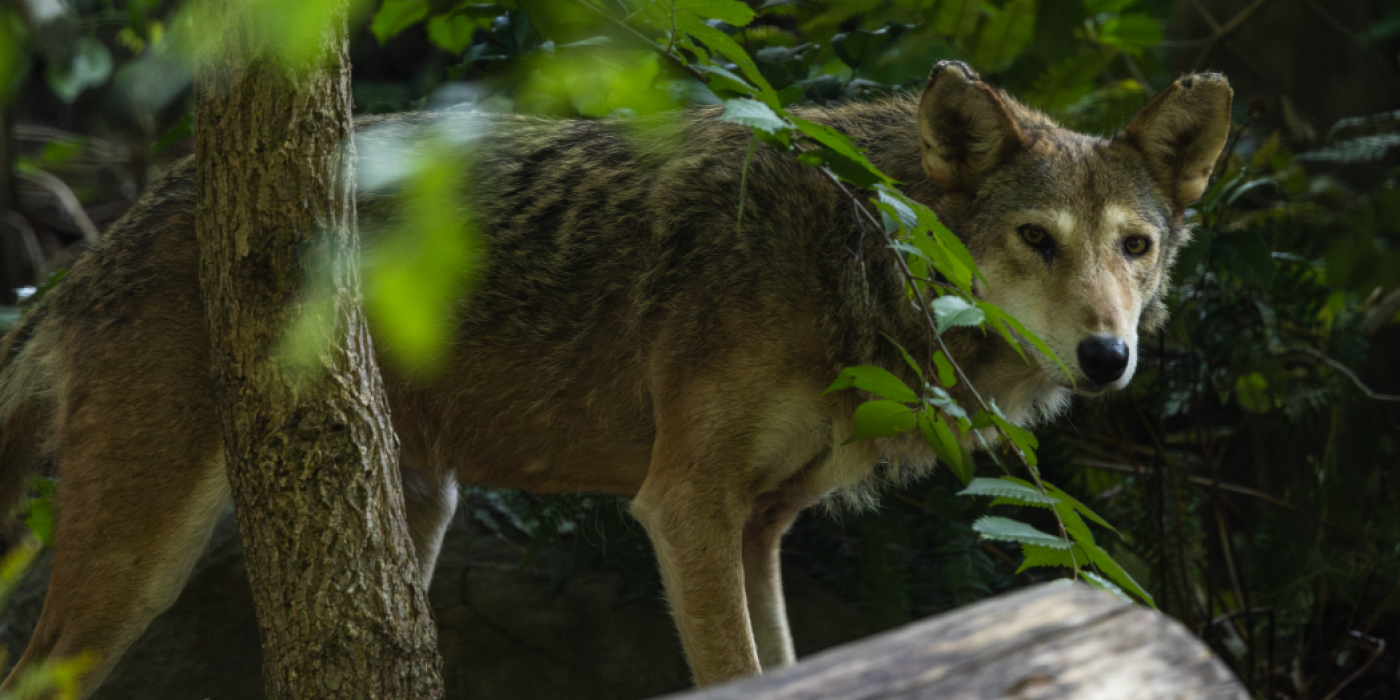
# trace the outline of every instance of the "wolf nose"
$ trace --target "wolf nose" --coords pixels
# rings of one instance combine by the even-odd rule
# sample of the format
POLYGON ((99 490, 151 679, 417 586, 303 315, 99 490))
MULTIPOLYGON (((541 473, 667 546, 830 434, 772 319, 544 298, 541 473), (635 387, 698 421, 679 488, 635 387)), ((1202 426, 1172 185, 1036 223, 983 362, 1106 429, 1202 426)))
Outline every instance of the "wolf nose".
POLYGON ((1077 349, 1078 360, 1081 368, 1088 378, 1100 384, 1108 384, 1121 377, 1129 362, 1129 350, 1127 344, 1119 337, 1107 335, 1095 335, 1081 342, 1077 349))

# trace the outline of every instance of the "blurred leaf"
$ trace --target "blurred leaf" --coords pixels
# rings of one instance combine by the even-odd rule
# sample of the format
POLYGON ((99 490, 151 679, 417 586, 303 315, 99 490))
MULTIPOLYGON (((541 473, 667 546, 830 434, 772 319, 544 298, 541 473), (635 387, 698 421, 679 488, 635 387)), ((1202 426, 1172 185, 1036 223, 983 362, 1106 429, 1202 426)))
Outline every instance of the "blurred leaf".
POLYGON ((689 12, 704 18, 717 19, 736 27, 743 27, 749 24, 757 15, 745 4, 736 0, 675 0, 675 8, 679 11, 689 12))
POLYGON ((69 65, 63 66, 49 64, 46 74, 49 86, 58 97, 66 103, 73 103, 81 93, 90 88, 99 86, 106 82, 113 70, 113 59, 109 50, 98 40, 90 36, 81 36, 76 42, 74 54, 69 65))
POLYGON ((983 10, 986 5, 983 0, 946 0, 937 4, 937 13, 934 19, 934 26, 939 33, 954 39, 962 39, 971 36, 976 29, 983 10))
POLYGON ((1034 35, 1036 12, 1036 0, 1011 0, 1006 6, 993 12, 980 30, 973 54, 973 61, 979 70, 988 73, 996 73, 1005 69, 1027 47, 1034 35))
MULTIPOLYGON (((371 21, 370 30, 382 46, 405 29, 425 19, 429 10, 429 3, 425 0, 384 0, 371 21)), ((459 53, 460 49, 453 52, 459 53)))
POLYGON ((482 21, 464 14, 456 13, 451 13, 444 15, 437 15, 428 20, 426 27, 428 36, 431 41, 447 52, 455 54, 461 54, 471 46, 476 30, 482 26, 482 21))
POLYGON ((1161 28, 1155 19, 1145 14, 1129 14, 1108 19, 1099 27, 1098 38, 1100 42, 1108 45, 1135 48, 1143 48, 1155 46, 1161 43, 1163 36, 1161 28))
POLYGON ((1269 390, 1269 384, 1261 372, 1255 371, 1240 376, 1236 379, 1234 388, 1236 397, 1241 407, 1250 412, 1258 414, 1269 413, 1274 407, 1269 390))
POLYGON ((0 107, 8 105, 12 98, 12 94, 22 83, 28 67, 28 55, 23 49, 27 39, 24 21, 14 7, 9 4, 0 4, 0 107))

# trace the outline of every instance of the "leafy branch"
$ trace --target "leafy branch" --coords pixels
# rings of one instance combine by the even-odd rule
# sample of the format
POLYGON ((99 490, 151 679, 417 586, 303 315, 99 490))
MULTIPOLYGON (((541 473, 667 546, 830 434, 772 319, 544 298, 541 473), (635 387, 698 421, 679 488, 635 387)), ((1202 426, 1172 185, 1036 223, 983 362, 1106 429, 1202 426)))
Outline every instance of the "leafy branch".
MULTIPOLYGON (((917 392, 885 369, 869 366, 846 368, 825 393, 856 387, 878 397, 856 408, 850 442, 919 430, 939 458, 967 486, 962 495, 1000 494, 992 504, 1045 506, 1057 521, 1058 537, 1005 517, 986 516, 973 525, 985 539, 1018 542, 1026 559, 1018 571, 1037 566, 1069 567, 1073 575, 1126 598, 1123 588, 1153 606, 1152 598, 1095 541, 1085 518, 1112 529, 1105 520, 1058 488, 1044 481, 1037 468, 1036 439, 1030 432, 1010 422, 993 401, 979 393, 944 341, 943 332, 957 326, 985 327, 989 322, 1024 359, 1023 341, 1050 358, 1074 381, 1067 367, 1042 340, 1007 313, 972 294, 972 280, 983 277, 965 246, 926 206, 905 196, 842 132, 795 116, 784 108, 790 97, 775 90, 743 47, 711 22, 716 20, 742 28, 756 17, 751 9, 735 0, 693 0, 683 5, 663 0, 643 0, 624 21, 589 0, 569 0, 634 38, 645 38, 648 46, 715 93, 729 94, 721 119, 749 127, 754 133, 745 161, 743 183, 759 142, 792 154, 804 165, 818 168, 851 204, 862 233, 875 230, 896 253, 897 270, 936 347, 932 360, 940 387, 925 379, 924 366, 900 346, 899 350, 923 386, 917 392), (986 435, 998 435, 1009 444, 1031 478, 973 479, 974 464, 962 444, 974 439, 995 456, 986 435), (948 392, 961 381, 980 409, 971 420, 948 392), (627 22, 634 18, 655 35, 654 39, 627 22), (860 197, 851 186, 869 190, 870 198, 860 197)), ((863 244, 855 254, 862 266, 863 244)))

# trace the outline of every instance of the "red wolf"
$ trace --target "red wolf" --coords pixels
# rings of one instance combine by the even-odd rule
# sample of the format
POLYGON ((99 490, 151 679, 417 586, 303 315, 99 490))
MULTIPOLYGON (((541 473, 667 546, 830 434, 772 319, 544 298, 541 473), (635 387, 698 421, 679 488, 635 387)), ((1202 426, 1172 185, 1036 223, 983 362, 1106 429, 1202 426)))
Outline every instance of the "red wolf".
MULTIPOLYGON (((451 367, 428 382, 384 372, 391 413, 400 441, 409 523, 425 583, 456 505, 458 481, 550 492, 593 491, 624 495, 652 541, 682 642, 697 683, 716 683, 794 661, 779 573, 779 541, 800 510, 828 496, 858 492, 873 476, 918 474, 933 464, 932 451, 910 435, 845 444, 860 391, 822 393, 844 367, 869 364, 913 378, 890 338, 927 363, 932 341, 880 236, 864 236, 849 200, 821 173, 774 149, 759 149, 741 188, 749 131, 696 108, 663 135, 626 128, 618 123, 456 115, 403 115, 362 120, 361 134, 404 133, 443 118, 489 122, 470 163, 464 206, 490 241, 490 260, 462 314, 451 367)), ((151 619, 172 604, 228 498, 221 435, 213 401, 194 232, 193 163, 179 162, 0 343, 0 496, 13 504, 31 469, 50 460, 58 466, 57 541, 48 598, 17 672, 44 659, 95 651, 101 661, 84 682, 89 695, 151 619)), ((1111 139, 1071 132, 984 83, 962 63, 935 65, 922 94, 795 113, 845 132, 913 198, 930 206, 965 243, 987 279, 973 291, 1015 315, 1067 362, 1074 381, 1028 346, 1029 363, 997 335, 953 328, 943 336, 974 386, 1021 426, 1042 423, 1065 409, 1073 392, 1091 395, 1125 386, 1135 372, 1138 335, 1162 326, 1168 270, 1189 233, 1183 213, 1203 191, 1228 134, 1232 92, 1219 74, 1189 75, 1168 86, 1111 139)), ((361 220, 372 221, 382 202, 367 194, 360 199, 361 220)))

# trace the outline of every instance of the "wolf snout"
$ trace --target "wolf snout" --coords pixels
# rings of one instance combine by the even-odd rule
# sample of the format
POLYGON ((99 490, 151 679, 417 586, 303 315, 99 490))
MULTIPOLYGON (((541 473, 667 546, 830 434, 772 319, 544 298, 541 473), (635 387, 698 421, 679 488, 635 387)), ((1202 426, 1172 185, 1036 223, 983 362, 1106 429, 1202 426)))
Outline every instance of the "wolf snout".
POLYGON ((1077 354, 1080 368, 1089 379, 1101 385, 1105 385, 1115 382, 1122 376, 1130 361, 1130 354, 1128 344, 1120 337, 1100 334, 1092 336, 1084 340, 1078 345, 1077 354))

